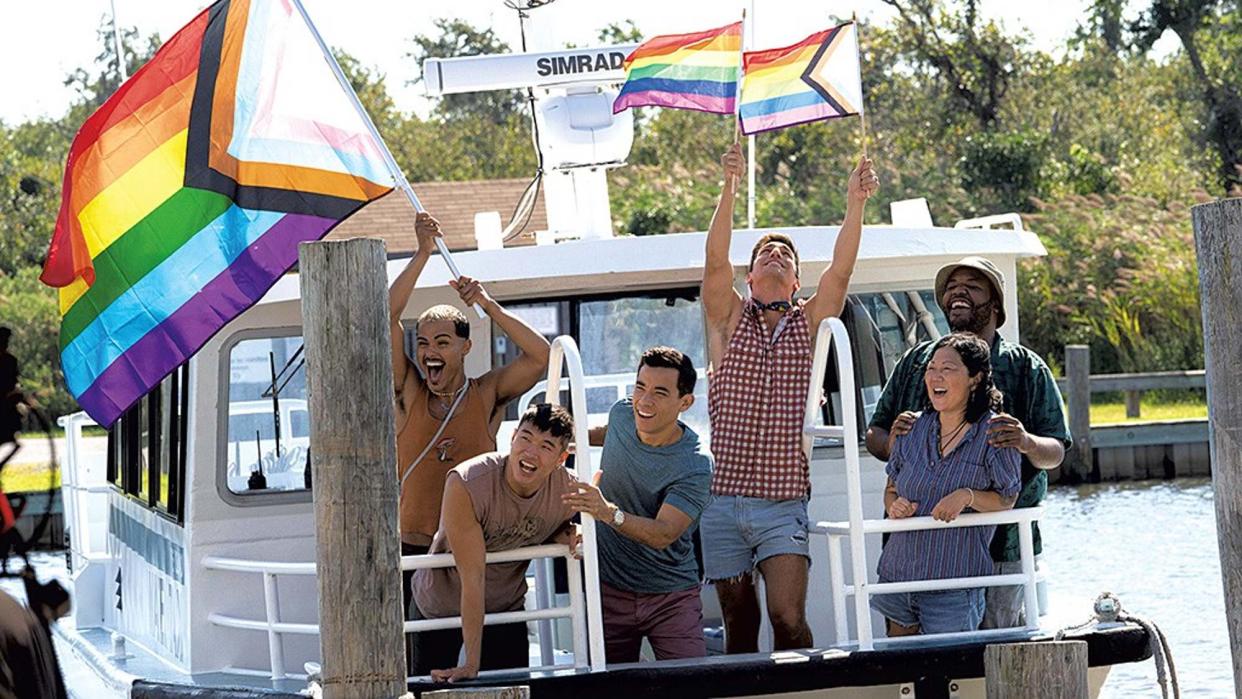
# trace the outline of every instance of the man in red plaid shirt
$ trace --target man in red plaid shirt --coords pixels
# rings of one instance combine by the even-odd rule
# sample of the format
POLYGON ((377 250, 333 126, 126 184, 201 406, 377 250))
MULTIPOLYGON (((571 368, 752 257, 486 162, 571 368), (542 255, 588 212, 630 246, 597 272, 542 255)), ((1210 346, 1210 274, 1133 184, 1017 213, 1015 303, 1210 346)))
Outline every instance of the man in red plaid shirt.
POLYGON ((734 288, 734 271, 729 256, 735 188, 744 166, 739 145, 735 144, 721 157, 726 182, 707 237, 702 296, 706 317, 710 366, 708 403, 711 426, 711 446, 716 462, 712 485, 713 502, 702 515, 701 525, 706 577, 715 584, 724 617, 726 653, 757 652, 760 617, 754 574, 756 568, 764 579, 775 650, 810 647, 814 641, 804 613, 810 555, 807 546, 807 503, 810 487, 808 464, 802 449, 802 421, 812 362, 811 328, 841 312, 857 256, 865 204, 879 186, 870 159, 863 157, 849 177, 846 214, 837 236, 832 262, 821 275, 816 292, 808 300, 793 300, 800 286, 798 256, 791 239, 779 234, 764 235, 753 248, 746 280, 750 294, 744 299, 734 288))

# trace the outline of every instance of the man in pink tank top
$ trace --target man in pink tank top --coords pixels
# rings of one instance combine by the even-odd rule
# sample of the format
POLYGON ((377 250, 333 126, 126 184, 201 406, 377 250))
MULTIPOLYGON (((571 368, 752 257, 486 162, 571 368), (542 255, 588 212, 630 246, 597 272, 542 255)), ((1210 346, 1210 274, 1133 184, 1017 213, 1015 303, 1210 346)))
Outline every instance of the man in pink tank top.
POLYGON ((832 261, 820 276, 815 293, 805 300, 793 299, 800 286, 798 254, 790 237, 779 234, 764 235, 752 249, 746 280, 749 293, 745 299, 734 289, 734 268, 729 256, 735 188, 744 166, 739 145, 735 143, 721 158, 726 181, 708 233, 702 290, 710 365, 708 403, 715 470, 712 483, 713 502, 702 514, 701 527, 706 577, 715 584, 725 623, 725 646, 728 653, 757 652, 760 617, 754 574, 756 569, 764 577, 768 616, 772 623, 774 649, 807 648, 814 642, 804 612, 810 556, 807 547, 807 504, 810 488, 809 469, 802 447, 802 421, 812 362, 812 333, 822 320, 841 313, 857 256, 865 204, 879 186, 870 159, 863 157, 849 177, 845 218, 837 234, 832 261))

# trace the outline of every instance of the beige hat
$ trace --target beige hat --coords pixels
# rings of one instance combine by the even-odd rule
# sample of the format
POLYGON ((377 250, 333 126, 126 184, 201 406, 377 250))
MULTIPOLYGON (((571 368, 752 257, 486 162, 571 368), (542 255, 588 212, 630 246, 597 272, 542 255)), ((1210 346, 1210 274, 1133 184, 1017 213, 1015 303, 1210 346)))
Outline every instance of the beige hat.
POLYGON ((958 261, 944 266, 938 271, 935 281, 935 293, 937 303, 947 316, 948 312, 944 307, 943 302, 946 287, 950 276, 958 268, 965 267, 978 271, 990 281, 992 285, 998 312, 997 326, 1003 325, 1006 317, 1004 306, 1005 293, 1004 278, 999 269, 988 259, 977 256, 968 256, 958 261))

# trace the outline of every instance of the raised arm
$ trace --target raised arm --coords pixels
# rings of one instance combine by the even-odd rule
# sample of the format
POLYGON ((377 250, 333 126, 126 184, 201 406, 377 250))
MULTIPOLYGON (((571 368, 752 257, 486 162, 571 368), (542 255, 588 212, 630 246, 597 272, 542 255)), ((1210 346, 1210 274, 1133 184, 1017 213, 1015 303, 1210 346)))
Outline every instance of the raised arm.
POLYGON ((723 188, 707 234, 704 270, 701 291, 703 306, 709 328, 715 333, 727 333, 727 326, 738 317, 741 307, 741 298, 733 287, 733 268, 729 258, 729 252, 732 234, 732 223, 735 194, 737 183, 742 173, 743 163, 740 145, 735 142, 721 158, 724 180, 723 188))
POLYGON ((390 333, 392 346, 392 361, 394 385, 399 422, 403 420, 406 407, 404 401, 406 382, 410 380, 418 380, 418 375, 405 353, 404 332, 400 321, 401 315, 409 300, 418 279, 426 265, 435 246, 435 239, 442 235, 438 221, 424 211, 416 215, 415 230, 419 249, 389 288, 390 333))
POLYGON ((540 333, 518 317, 505 309, 490 297, 480 282, 469 277, 463 276, 449 284, 457 290, 462 301, 468 305, 478 304, 490 318, 519 347, 520 355, 508 364, 488 372, 483 376, 483 382, 494 385, 497 407, 501 406, 529 390, 547 370, 551 345, 540 333))
POLYGON ((457 472, 451 472, 447 478, 442 503, 442 522, 460 578, 460 606, 462 625, 461 629, 465 654, 464 664, 453 668, 430 671, 432 679, 441 683, 476 677, 480 667, 485 608, 485 563, 486 549, 481 526, 475 517, 472 500, 457 472))
POLYGON ((848 178, 846 213, 837 237, 831 262, 821 275, 816 293, 807 301, 806 310, 813 333, 823 319, 840 315, 844 305, 848 287, 856 263, 861 234, 865 204, 878 188, 878 180, 872 168, 872 160, 863 156, 848 178))

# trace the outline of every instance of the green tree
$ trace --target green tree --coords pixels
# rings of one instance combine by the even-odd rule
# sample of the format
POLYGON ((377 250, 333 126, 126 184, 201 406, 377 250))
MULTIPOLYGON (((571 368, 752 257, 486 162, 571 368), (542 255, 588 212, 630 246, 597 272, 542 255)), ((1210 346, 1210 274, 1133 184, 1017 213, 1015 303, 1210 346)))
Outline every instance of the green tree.
POLYGON ((400 114, 387 90, 385 74, 376 67, 366 67, 350 54, 340 49, 334 49, 333 54, 355 93, 383 136, 397 126, 401 118, 400 114))
POLYGON ((644 38, 636 23, 631 19, 627 19, 622 22, 613 22, 598 31, 597 38, 601 43, 606 45, 636 43, 642 42, 644 38))
POLYGON ((1225 192, 1242 191, 1242 3, 1237 0, 1152 0, 1142 17, 1132 25, 1135 48, 1146 52, 1165 31, 1171 31, 1178 37, 1190 66, 1190 75, 1202 101, 1202 109, 1205 126, 1194 133, 1197 139, 1215 150, 1218 157, 1216 184, 1225 192))
MULTIPOLYGON (((66 78, 63 84, 74 89, 78 96, 78 101, 74 106, 73 112, 79 114, 83 120, 119 88, 122 82, 113 34, 111 18, 104 14, 97 31, 97 41, 101 47, 92 66, 75 69, 66 78)), ((126 75, 132 75, 152 57, 161 44, 158 35, 151 34, 143 39, 135 27, 127 27, 120 30, 122 50, 125 56, 126 75)))
MULTIPOLYGON (((418 35, 411 40, 414 46, 405 56, 414 60, 421 69, 427 58, 443 58, 508 53, 511 47, 498 38, 493 29, 478 29, 464 20, 440 18, 434 21, 439 34, 434 36, 418 35)), ((447 95, 442 97, 435 109, 437 115, 448 119, 471 118, 484 118, 495 124, 504 124, 510 116, 519 112, 525 100, 519 90, 509 90, 447 95)), ((420 76, 414 83, 423 82, 420 76)))

